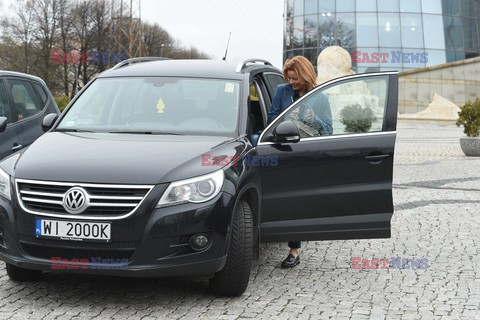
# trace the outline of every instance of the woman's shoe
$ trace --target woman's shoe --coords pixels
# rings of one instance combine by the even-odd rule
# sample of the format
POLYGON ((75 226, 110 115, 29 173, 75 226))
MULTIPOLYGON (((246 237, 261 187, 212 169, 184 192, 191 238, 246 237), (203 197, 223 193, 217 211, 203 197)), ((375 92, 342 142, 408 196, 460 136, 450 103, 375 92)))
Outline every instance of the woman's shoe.
POLYGON ((291 268, 299 264, 300 262, 299 254, 297 257, 296 255, 296 257, 291 254, 290 253, 284 261, 283 259, 282 266, 284 268, 291 268))

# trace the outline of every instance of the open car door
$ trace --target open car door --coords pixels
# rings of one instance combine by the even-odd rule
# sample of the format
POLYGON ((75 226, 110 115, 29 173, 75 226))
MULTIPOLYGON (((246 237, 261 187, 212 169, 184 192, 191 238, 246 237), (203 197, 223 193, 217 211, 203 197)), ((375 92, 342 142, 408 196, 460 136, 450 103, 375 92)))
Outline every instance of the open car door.
POLYGON ((393 213, 392 186, 398 95, 398 72, 382 72, 367 74, 358 74, 335 79, 321 85, 294 103, 275 119, 262 133, 255 151, 260 157, 278 156, 278 166, 259 167, 262 187, 262 204, 260 226, 261 241, 284 241, 383 238, 390 237, 390 223, 393 213), (280 131, 285 128, 285 122, 295 125, 299 137, 285 137, 280 131), (283 122, 283 128, 276 128, 283 122))

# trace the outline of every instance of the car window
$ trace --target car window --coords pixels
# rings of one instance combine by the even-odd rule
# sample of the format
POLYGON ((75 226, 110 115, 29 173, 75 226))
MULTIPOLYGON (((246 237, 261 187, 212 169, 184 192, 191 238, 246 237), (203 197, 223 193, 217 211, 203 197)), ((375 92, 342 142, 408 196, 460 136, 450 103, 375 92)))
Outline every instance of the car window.
POLYGON ((18 120, 21 120, 35 115, 41 112, 43 108, 43 106, 38 97, 32 85, 29 81, 19 80, 15 80, 9 79, 11 93, 13 100, 14 104, 14 108, 17 114, 18 120))
POLYGON ((47 97, 48 97, 44 89, 41 85, 37 83, 33 83, 34 86, 41 101, 43 101, 42 102, 44 106, 47 101, 47 97))
POLYGON ((269 92, 272 98, 275 92, 277 86, 284 83, 285 82, 282 75, 274 73, 264 73, 264 77, 266 81, 267 86, 269 90, 269 92))
POLYGON ((300 131, 301 138, 329 135, 333 135, 352 134, 382 131, 385 117, 387 101, 388 76, 373 76, 366 79, 349 79, 318 90, 310 94, 300 101, 283 116, 283 120, 291 120, 296 124, 300 131))
POLYGON ((7 123, 9 123, 13 122, 12 117, 11 110, 7 100, 6 91, 2 80, 0 78, 0 117, 6 117, 7 119, 7 123))
POLYGON ((139 131, 168 132, 182 134, 217 135, 233 135, 237 128, 240 91, 240 81, 217 79, 198 79, 157 77, 143 78, 123 77, 121 78, 104 78, 98 79, 88 87, 74 103, 57 128, 71 128, 102 132, 125 131, 139 131))

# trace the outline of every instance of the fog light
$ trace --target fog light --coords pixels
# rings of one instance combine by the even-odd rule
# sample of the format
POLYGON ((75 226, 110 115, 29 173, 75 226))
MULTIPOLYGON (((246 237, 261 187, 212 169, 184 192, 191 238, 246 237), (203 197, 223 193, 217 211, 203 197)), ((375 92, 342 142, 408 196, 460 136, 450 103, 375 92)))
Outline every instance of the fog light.
POLYGON ((189 244, 192 249, 197 251, 205 249, 208 245, 209 243, 208 235, 201 233, 190 236, 189 244))

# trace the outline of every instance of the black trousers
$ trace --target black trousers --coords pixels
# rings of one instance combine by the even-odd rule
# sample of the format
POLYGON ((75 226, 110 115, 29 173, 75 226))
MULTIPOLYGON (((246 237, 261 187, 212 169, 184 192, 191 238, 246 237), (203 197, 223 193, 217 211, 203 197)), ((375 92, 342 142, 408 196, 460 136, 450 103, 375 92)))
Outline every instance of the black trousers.
POLYGON ((296 241, 292 242, 289 242, 288 245, 290 248, 301 248, 301 241, 296 241))

